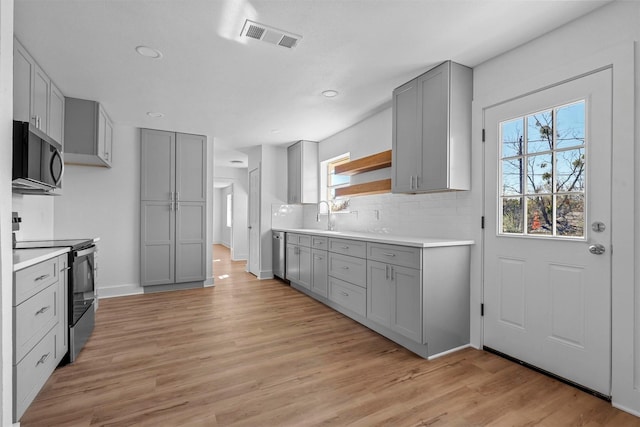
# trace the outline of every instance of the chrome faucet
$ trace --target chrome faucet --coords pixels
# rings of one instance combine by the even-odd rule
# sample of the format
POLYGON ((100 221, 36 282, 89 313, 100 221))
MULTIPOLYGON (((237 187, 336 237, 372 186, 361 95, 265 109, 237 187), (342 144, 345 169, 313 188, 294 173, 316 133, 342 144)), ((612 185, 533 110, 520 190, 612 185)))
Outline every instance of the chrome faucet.
POLYGON ((334 227, 331 221, 331 207, 328 201, 322 200, 317 203, 317 208, 316 221, 320 223, 320 206, 322 203, 326 204, 327 208, 327 230, 332 231, 334 227))

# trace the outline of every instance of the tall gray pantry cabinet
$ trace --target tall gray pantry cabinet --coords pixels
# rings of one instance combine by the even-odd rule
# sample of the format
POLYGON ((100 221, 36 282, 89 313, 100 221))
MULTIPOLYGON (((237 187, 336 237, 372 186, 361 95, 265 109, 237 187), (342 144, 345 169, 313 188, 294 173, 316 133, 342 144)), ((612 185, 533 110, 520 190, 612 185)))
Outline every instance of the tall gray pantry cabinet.
POLYGON ((143 286, 163 285, 204 281, 206 273, 206 206, 207 140, 206 136, 147 129, 141 129, 141 282, 143 286))

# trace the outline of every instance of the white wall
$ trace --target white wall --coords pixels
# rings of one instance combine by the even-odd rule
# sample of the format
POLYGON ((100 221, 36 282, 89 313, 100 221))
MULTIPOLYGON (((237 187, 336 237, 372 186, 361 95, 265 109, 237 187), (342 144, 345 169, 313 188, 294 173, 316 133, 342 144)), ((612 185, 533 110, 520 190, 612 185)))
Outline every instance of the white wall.
POLYGON ((0 361, 1 365, 0 374, 0 425, 7 426, 12 425, 12 346, 13 338, 12 327, 12 280, 13 264, 11 240, 11 220, 12 204, 11 199, 12 147, 13 89, 13 0, 1 0, 0 5, 0 361))
POLYGON ((212 228, 213 242, 215 244, 222 244, 222 219, 223 221, 222 212, 222 188, 214 188, 213 193, 213 224, 212 228))
POLYGON ((233 184, 223 189, 221 197, 221 205, 220 209, 221 219, 221 239, 223 244, 231 249, 232 245, 231 239, 232 237, 232 227, 227 227, 227 212, 228 206, 227 199, 228 195, 232 195, 231 205, 231 209, 233 209, 233 184))
POLYGON ((54 201, 58 196, 32 195, 12 194, 12 211, 18 212, 22 219, 20 226, 20 230, 15 234, 18 241, 25 240, 44 240, 53 238, 54 216, 54 201))
POLYGON ((249 154, 249 171, 261 167, 260 210, 260 257, 258 277, 262 279, 272 278, 272 236, 271 232, 272 210, 272 205, 284 205, 287 197, 287 148, 270 146, 253 147, 249 154))
POLYGON ((140 254, 140 158, 139 128, 116 126, 114 130, 113 168, 71 165, 66 165, 63 181, 64 196, 55 198, 55 215, 54 228, 55 238, 90 238, 99 237, 99 265, 98 290, 99 296, 106 296, 141 293, 139 268, 140 254))
MULTIPOLYGON (((615 250, 612 259, 612 392, 614 405, 640 415, 640 399, 639 384, 640 354, 638 343, 640 325, 635 320, 640 313, 640 284, 635 272, 640 236, 638 228, 638 177, 634 177, 634 169, 640 167, 636 145, 639 137, 633 123, 638 121, 633 98, 637 95, 640 72, 634 69, 634 62, 640 51, 633 45, 640 37, 640 4, 633 2, 615 2, 525 45, 482 64, 474 69, 474 147, 482 146, 478 141, 482 124, 483 109, 498 102, 607 66, 613 66, 613 133, 612 240, 615 250), (542 53, 545 60, 539 60, 542 53)), ((478 346, 481 342, 481 324, 479 310, 481 284, 478 278, 480 274, 479 254, 476 249, 472 287, 472 322, 473 342, 478 346)), ((479 155, 480 150, 474 151, 474 180, 481 179, 479 155)), ((475 188, 476 200, 481 200, 481 194, 475 188)), ((480 215, 482 208, 478 206, 476 210, 480 215)))

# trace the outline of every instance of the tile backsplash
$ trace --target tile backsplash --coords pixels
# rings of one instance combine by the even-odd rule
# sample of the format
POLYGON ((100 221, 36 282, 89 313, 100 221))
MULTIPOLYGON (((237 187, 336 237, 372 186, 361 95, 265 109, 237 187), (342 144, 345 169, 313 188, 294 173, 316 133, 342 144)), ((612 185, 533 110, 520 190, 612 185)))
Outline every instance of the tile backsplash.
MULTIPOLYGON (((472 225, 476 222, 473 217, 471 192, 466 191, 415 195, 401 194, 389 194, 355 197, 349 200, 348 212, 334 213, 332 219, 336 230, 439 238, 466 239, 472 237, 472 225)), ((316 221, 316 205, 274 205, 272 209, 272 227, 322 229, 326 228, 326 215, 321 215, 320 223, 316 221)))

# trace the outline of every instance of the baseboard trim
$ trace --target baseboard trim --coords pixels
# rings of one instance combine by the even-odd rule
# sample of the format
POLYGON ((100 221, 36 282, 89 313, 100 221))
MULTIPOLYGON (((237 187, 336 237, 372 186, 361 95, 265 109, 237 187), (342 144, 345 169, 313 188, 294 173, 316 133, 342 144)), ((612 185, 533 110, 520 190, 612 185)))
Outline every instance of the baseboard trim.
POLYGON ((144 291, 142 287, 138 284, 123 284, 121 285, 112 286, 106 287, 98 287, 98 298, 101 299, 117 297, 142 294, 144 291))
POLYGON ((273 279, 274 278, 272 270, 263 270, 265 271, 260 271, 259 274, 258 279, 263 280, 269 279, 273 279))
POLYGON ((171 291, 184 290, 189 289, 204 288, 204 281, 195 281, 197 282, 175 283, 174 284, 156 285, 148 286, 144 287, 144 294, 153 293, 171 291))
POLYGON ((628 413, 637 417, 640 417, 640 412, 636 410, 632 409, 629 408, 623 405, 618 404, 613 401, 612 402, 612 406, 623 411, 628 413))

